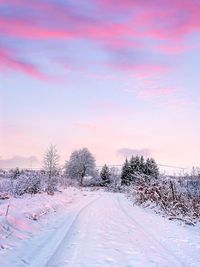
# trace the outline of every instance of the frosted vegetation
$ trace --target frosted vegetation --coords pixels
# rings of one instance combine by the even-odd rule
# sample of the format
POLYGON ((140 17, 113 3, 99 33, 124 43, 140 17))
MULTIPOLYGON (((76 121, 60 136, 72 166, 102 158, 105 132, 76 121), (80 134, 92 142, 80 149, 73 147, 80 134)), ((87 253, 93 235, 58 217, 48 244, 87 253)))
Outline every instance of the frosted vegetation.
POLYGON ((200 221, 200 169, 194 167, 192 173, 178 176, 168 176, 160 174, 158 166, 153 158, 144 159, 144 156, 134 156, 129 159, 126 159, 121 170, 115 168, 111 168, 105 164, 100 170, 97 170, 95 159, 91 152, 86 148, 74 151, 62 168, 59 163, 59 155, 55 146, 51 145, 45 154, 43 162, 43 168, 40 170, 30 170, 26 169, 20 170, 18 168, 9 170, 0 170, 0 199, 7 199, 11 197, 20 198, 27 194, 33 195, 43 192, 52 195, 57 191, 61 191, 69 186, 86 187, 90 187, 94 189, 103 188, 108 191, 117 192, 125 192, 133 202, 144 207, 152 208, 158 213, 164 214, 171 220, 181 220, 188 224, 194 225, 200 221))

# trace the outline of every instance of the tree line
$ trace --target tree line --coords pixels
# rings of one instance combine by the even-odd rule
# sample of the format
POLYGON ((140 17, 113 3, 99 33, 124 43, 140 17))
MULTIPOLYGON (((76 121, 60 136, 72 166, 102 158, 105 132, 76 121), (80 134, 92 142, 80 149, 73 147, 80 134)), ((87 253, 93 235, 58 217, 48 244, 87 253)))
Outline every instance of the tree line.
POLYGON ((156 162, 153 158, 147 158, 146 160, 142 157, 136 156, 131 157, 130 160, 126 159, 120 172, 117 168, 111 168, 105 164, 99 171, 97 168, 95 158, 91 152, 86 147, 72 152, 68 160, 65 162, 64 169, 61 169, 59 164, 60 158, 56 146, 50 145, 44 155, 43 162, 43 169, 39 171, 25 170, 20 170, 17 168, 4 175, 9 178, 0 184, 0 192, 3 191, 9 192, 15 195, 22 195, 25 193, 35 194, 45 190, 48 194, 53 195, 56 190, 58 190, 59 186, 70 184, 79 183, 80 186, 102 186, 116 189, 122 186, 128 186, 137 182, 139 178, 145 176, 158 178, 159 172, 156 162))
MULTIPOLYGON (((97 184, 101 186, 107 186, 113 182, 113 170, 105 164, 101 169, 100 174, 97 170, 96 165, 95 158, 92 154, 87 148, 83 148, 72 152, 72 153, 68 161, 66 161, 64 168, 64 177, 71 179, 76 179, 82 187, 84 183, 84 178, 88 176, 95 178, 97 178, 98 182, 97 184)), ((151 177, 158 178, 159 174, 159 170, 157 164, 153 158, 148 158, 145 160, 143 156, 131 156, 130 160, 126 159, 124 164, 120 175, 118 175, 120 179, 120 185, 124 185, 129 186, 137 180, 140 175, 145 175, 151 177)), ((53 177, 55 177, 58 172, 58 164, 59 158, 57 150, 55 146, 51 145, 47 151, 44 157, 44 163, 43 167, 48 175, 49 180, 47 192, 52 193, 53 191, 53 177)))

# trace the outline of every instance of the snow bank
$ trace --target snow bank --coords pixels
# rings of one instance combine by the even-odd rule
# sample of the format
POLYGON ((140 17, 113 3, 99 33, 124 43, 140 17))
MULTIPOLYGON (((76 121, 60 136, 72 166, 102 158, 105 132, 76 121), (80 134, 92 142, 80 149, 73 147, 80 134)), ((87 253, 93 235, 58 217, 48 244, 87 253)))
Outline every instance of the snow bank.
POLYGON ((31 197, 29 194, 25 195, 21 198, 11 198, 7 200, 0 200, 0 249, 12 248, 16 246, 22 240, 28 239, 39 231, 43 227, 47 224, 50 217, 50 215, 59 216, 60 212, 70 204, 78 199, 82 193, 76 188, 70 188, 60 192, 56 192, 54 196, 50 196, 45 193, 37 194, 31 197), (8 215, 6 216, 7 208, 8 210, 8 215))

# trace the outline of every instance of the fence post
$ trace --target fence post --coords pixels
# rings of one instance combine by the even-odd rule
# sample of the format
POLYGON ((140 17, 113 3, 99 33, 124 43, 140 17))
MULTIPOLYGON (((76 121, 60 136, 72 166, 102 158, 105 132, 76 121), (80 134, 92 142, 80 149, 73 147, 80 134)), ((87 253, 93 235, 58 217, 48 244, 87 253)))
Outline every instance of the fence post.
POLYGON ((11 204, 8 204, 5 216, 7 217, 10 205, 11 204))
POLYGON ((171 186, 173 200, 176 200, 175 192, 174 187, 174 185, 172 181, 170 179, 170 188, 171 186))

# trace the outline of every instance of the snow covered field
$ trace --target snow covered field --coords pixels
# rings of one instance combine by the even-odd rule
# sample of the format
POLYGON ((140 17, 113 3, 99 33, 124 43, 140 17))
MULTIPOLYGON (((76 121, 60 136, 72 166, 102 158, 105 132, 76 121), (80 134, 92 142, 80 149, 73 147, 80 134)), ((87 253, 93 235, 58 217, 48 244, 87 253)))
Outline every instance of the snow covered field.
POLYGON ((74 188, 70 188, 61 193, 57 193, 51 197, 45 194, 37 194, 32 197, 28 196, 18 199, 5 200, 0 202, 0 266, 7 267, 22 267, 26 266, 37 267, 57 267, 61 266, 80 267, 106 267, 165 266, 200 266, 200 228, 189 226, 175 222, 170 221, 150 211, 137 206, 133 206, 123 194, 98 191, 82 191, 74 188), (6 208, 10 202, 10 209, 7 217, 5 217, 6 208))

